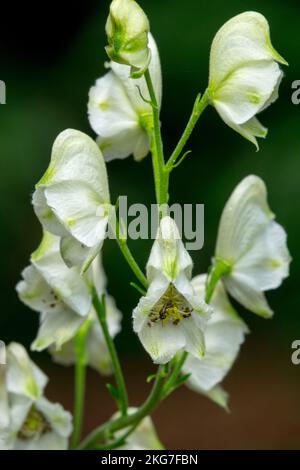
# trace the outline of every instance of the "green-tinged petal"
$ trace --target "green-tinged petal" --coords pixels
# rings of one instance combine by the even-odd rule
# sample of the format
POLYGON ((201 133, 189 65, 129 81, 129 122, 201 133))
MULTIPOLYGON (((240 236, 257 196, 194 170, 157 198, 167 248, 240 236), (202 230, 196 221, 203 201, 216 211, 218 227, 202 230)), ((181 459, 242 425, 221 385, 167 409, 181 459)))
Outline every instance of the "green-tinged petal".
POLYGON ((41 323, 36 338, 31 347, 33 351, 41 351, 54 344, 57 349, 60 349, 64 343, 68 341, 75 336, 78 330, 84 321, 84 317, 76 314, 71 310, 65 310, 62 312, 49 313, 41 315, 41 323))
POLYGON ((156 239, 153 245, 147 265, 147 277, 150 283, 160 272, 170 281, 174 281, 182 272, 188 277, 190 277, 193 264, 190 256, 184 246, 182 241, 175 221, 168 216, 166 216, 161 220, 156 239))
POLYGON ((72 417, 70 413, 64 410, 64 409, 60 404, 56 403, 52 403, 43 397, 36 403, 36 408, 41 412, 48 422, 52 430, 60 436, 65 438, 69 437, 72 431, 72 417))
POLYGON ((274 90, 278 89, 278 81, 283 76, 277 63, 269 61, 270 62, 262 61, 261 62, 248 64, 240 67, 231 74, 222 85, 220 85, 212 97, 214 105, 220 113, 222 117, 226 116, 227 121, 237 125, 242 125, 249 121, 254 115, 258 113, 273 96, 274 90))
POLYGON ((276 52, 271 44, 269 25, 264 16, 256 12, 245 12, 234 17, 227 21, 217 33, 212 44, 210 58, 210 87, 216 89, 226 78, 231 72, 246 63, 261 61, 270 61, 274 60, 283 64, 287 64, 285 60, 276 52))
POLYGON ((24 396, 34 400, 41 396, 48 380, 46 376, 30 359, 24 347, 17 343, 10 343, 7 349, 7 359, 6 382, 7 390, 12 393, 24 396))
POLYGON ((81 243, 91 248, 92 247, 99 244, 99 242, 104 240, 107 226, 109 210, 109 206, 103 205, 96 192, 92 189, 88 183, 73 181, 69 181, 51 185, 51 186, 45 189, 45 194, 48 204, 53 210, 58 219, 61 221, 71 235, 81 243))
MULTIPOLYGON (((130 69, 127 65, 119 64, 115 62, 110 62, 109 66, 114 73, 120 80, 133 109, 137 112, 139 116, 147 115, 152 113, 151 105, 149 103, 150 97, 147 85, 144 77, 135 80, 129 79, 130 69)), ((161 105, 162 97, 162 79, 160 59, 158 49, 155 41, 150 32, 148 36, 149 42, 149 47, 151 51, 151 61, 149 66, 149 70, 155 93, 158 104, 161 105)))
POLYGON ((37 185, 33 200, 36 213, 45 229, 62 237, 70 235, 74 237, 81 243, 91 248, 95 246, 101 246, 106 232, 106 226, 110 209, 110 200, 106 168, 102 154, 96 143, 88 136, 76 130, 68 129, 60 134, 54 142, 50 164, 44 175, 37 185))
MULTIPOLYGON (((188 385, 194 390, 209 396, 217 398, 219 388, 216 388, 226 375, 232 366, 238 354, 241 345, 248 330, 247 326, 239 317, 229 302, 222 284, 218 284, 212 298, 211 305, 213 308, 213 313, 207 324, 205 331, 205 339, 206 351, 205 356, 201 358, 197 358, 190 355, 184 364, 183 371, 186 374, 191 374, 188 380, 188 385)), ((194 288, 197 295, 203 299, 205 295, 206 276, 202 275, 194 278, 192 282, 194 288)))
POLYGON ((81 274, 82 273, 86 272, 95 258, 99 253, 103 244, 103 242, 90 248, 76 240, 73 236, 67 236, 62 238, 61 237, 60 246, 61 255, 66 265, 70 268, 77 265, 80 269, 81 274))
POLYGON ((260 178, 253 176, 249 176, 238 185, 229 199, 223 211, 219 228, 216 252, 216 256, 230 265, 230 272, 223 278, 226 288, 232 296, 248 309, 264 317, 270 317, 272 312, 264 296, 263 291, 276 288, 289 273, 289 264, 291 260, 286 243, 286 234, 283 228, 273 220, 274 216, 268 205, 266 187, 260 178))
MULTIPOLYGON (((65 264, 60 255, 60 239, 48 233, 45 233, 39 248, 32 254, 31 259, 33 266, 51 289, 51 304, 48 303, 48 298, 42 297, 42 301, 49 312, 54 313, 56 308, 59 311, 69 308, 79 315, 86 316, 90 311, 92 302, 90 292, 87 285, 80 275, 76 268, 69 269, 65 264)), ((45 311, 45 308, 40 310, 45 311)))
POLYGON ((106 31, 108 42, 106 49, 107 53, 112 60, 119 63, 130 65, 134 72, 136 69, 141 71, 140 73, 147 68, 151 57, 150 51, 148 47, 148 41, 149 23, 147 17, 141 7, 133 0, 113 0, 110 6, 110 11, 106 25, 106 31))
POLYGON ((245 123, 240 125, 235 124, 231 121, 229 121, 226 115, 222 113, 221 108, 218 108, 218 112, 221 117, 226 124, 238 133, 255 145, 257 151, 259 150, 259 146, 257 141, 257 137, 262 138, 266 138, 268 131, 259 121, 256 117, 254 117, 245 123))

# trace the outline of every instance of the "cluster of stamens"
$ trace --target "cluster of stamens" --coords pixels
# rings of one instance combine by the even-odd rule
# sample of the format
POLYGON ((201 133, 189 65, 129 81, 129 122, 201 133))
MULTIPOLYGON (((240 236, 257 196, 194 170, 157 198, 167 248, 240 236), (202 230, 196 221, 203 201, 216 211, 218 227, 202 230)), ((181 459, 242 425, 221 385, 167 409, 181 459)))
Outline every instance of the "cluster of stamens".
POLYGON ((59 301, 59 298, 56 293, 52 290, 50 292, 51 299, 50 300, 42 299, 42 301, 44 304, 48 304, 48 306, 52 309, 56 306, 59 301))
POLYGON ((21 439, 29 439, 37 435, 42 435, 52 430, 48 422, 42 414, 42 413, 37 410, 35 406, 32 406, 17 436, 21 439))
POLYGON ((174 285, 171 283, 166 291, 159 300, 153 307, 150 312, 148 318, 149 318, 148 325, 150 328, 154 323, 160 322, 164 325, 170 323, 174 325, 178 325, 182 320, 191 316, 193 310, 191 306, 187 301, 182 294, 180 294, 174 285))

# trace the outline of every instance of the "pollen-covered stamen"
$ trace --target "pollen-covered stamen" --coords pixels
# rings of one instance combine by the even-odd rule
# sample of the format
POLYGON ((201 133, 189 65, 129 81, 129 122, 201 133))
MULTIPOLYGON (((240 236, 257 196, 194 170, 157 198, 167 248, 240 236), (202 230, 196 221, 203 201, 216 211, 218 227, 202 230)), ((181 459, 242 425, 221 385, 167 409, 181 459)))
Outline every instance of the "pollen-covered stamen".
POLYGON ((29 411, 27 416, 17 436, 21 439, 29 439, 34 437, 38 435, 42 435, 50 431, 51 431, 51 426, 41 412, 37 410, 37 408, 33 405, 29 411))
POLYGON ((151 326, 153 323, 160 322, 164 325, 170 323, 170 322, 174 325, 178 325, 183 319, 191 316, 193 309, 192 307, 185 298, 182 294, 180 294, 174 285, 170 284, 166 291, 152 309, 149 314, 149 319, 148 326, 151 326))

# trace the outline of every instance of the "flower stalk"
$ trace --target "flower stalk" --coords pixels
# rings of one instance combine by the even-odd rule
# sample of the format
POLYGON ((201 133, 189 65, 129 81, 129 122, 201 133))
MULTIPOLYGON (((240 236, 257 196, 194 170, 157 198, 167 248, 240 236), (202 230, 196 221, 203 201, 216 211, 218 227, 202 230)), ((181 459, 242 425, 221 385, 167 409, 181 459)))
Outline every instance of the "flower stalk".
POLYGON ((118 403, 120 411, 123 417, 127 415, 128 401, 127 392, 124 378, 118 356, 115 347, 114 343, 109 332, 106 317, 105 295, 103 296, 101 302, 96 291, 94 289, 93 296, 93 304, 98 316, 99 321, 101 325, 102 329, 111 358, 118 392, 118 403))

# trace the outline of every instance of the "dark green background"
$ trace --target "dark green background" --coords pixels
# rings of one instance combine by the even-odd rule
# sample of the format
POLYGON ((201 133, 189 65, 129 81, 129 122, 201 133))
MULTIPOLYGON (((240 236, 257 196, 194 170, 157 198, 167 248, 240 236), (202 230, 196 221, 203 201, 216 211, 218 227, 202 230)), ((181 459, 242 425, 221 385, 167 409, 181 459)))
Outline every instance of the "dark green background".
MULTIPOLYGON (((291 341, 300 336, 300 321, 298 308, 300 267, 299 219, 300 143, 299 131, 300 108, 291 103, 291 82, 300 78, 299 41, 299 1, 223 1, 175 0, 145 1, 141 2, 150 19, 152 31, 160 49, 164 83, 162 130, 167 154, 172 150, 187 120, 196 94, 203 91, 207 85, 209 50, 214 35, 221 25, 232 16, 249 9, 259 11, 266 16, 270 23, 273 44, 289 63, 280 91, 279 100, 261 116, 261 122, 270 129, 266 141, 260 141, 260 152, 256 153, 253 146, 226 126, 212 108, 205 112, 189 144, 194 152, 171 177, 171 202, 205 203, 205 245, 203 251, 191 253, 195 263, 194 274, 204 272, 208 267, 214 248, 219 217, 230 192, 241 179, 251 173, 259 175, 267 182, 270 204, 280 223, 287 229, 289 246, 293 259, 290 278, 279 289, 267 296, 276 313, 272 321, 263 320, 245 312, 244 317, 258 340, 269 344, 288 361, 291 341)), ((52 143, 58 133, 69 126, 94 135, 88 124, 86 109, 88 91, 95 79, 104 73, 103 63, 106 59, 104 50, 105 40, 104 27, 109 1, 89 0, 82 7, 55 2, 37 8, 28 4, 18 14, 18 24, 13 9, 2 18, 0 78, 7 84, 7 104, 0 107, 0 211, 1 229, 0 236, 1 272, 0 293, 1 297, 0 338, 5 341, 17 340, 29 345, 36 332, 39 316, 18 302, 14 287, 20 277, 20 271, 28 262, 30 253, 37 247, 41 234, 41 229, 30 204, 31 194, 36 183, 48 165, 52 143)), ((128 286, 133 277, 113 241, 108 241, 104 248, 105 268, 109 278, 109 289, 123 312, 125 329, 117 340, 122 352, 143 351, 131 330, 130 314, 138 299, 137 293, 128 286)), ((112 201, 120 194, 127 194, 130 202, 154 203, 151 161, 147 157, 140 165, 129 159, 108 163, 112 201)), ((137 241, 130 245, 136 257, 143 266, 146 262, 151 242, 137 241)))

